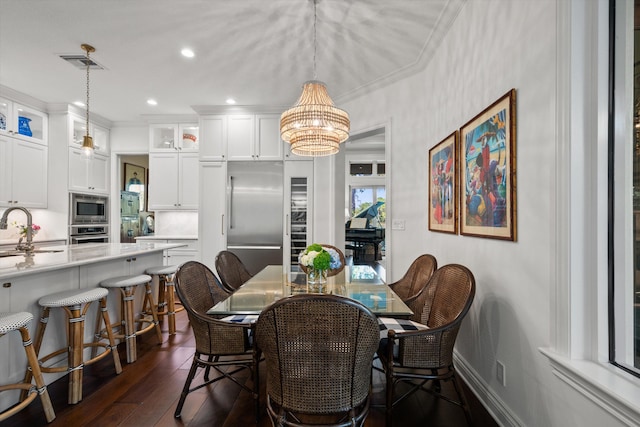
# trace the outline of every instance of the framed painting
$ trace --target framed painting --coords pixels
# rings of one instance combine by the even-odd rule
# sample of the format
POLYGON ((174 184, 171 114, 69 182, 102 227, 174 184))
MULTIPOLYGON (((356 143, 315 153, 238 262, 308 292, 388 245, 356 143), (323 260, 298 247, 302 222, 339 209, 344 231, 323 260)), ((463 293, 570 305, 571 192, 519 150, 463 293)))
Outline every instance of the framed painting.
POLYGON ((457 154, 458 138, 458 132, 456 131, 429 150, 429 213, 428 230, 456 234, 457 230, 458 207, 457 198, 457 182, 458 158, 457 154))
POLYGON ((460 133, 460 153, 461 157, 460 172, 460 234, 465 235, 516 241, 516 90, 512 89, 461 128, 460 133))
POLYGON ((139 193, 140 199, 139 207, 141 211, 146 211, 146 170, 144 167, 128 163, 124 163, 124 175, 123 190, 135 192, 139 193))

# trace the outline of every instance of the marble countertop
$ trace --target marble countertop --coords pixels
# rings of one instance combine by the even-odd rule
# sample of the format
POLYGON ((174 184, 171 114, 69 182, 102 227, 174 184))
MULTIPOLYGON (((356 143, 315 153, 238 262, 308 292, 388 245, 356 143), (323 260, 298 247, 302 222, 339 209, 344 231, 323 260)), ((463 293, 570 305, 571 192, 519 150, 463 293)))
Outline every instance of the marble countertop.
POLYGON ((197 240, 199 236, 195 235, 191 236, 179 235, 161 235, 155 234, 153 235, 139 236, 135 237, 136 241, 162 240, 197 240))
POLYGON ((30 274, 39 273, 71 267, 150 253, 185 246, 187 244, 175 243, 164 243, 143 242, 139 243, 96 243, 76 245, 59 245, 39 248, 42 250, 51 250, 57 252, 34 253, 30 256, 21 255, 5 257, 0 257, 0 280, 30 274))

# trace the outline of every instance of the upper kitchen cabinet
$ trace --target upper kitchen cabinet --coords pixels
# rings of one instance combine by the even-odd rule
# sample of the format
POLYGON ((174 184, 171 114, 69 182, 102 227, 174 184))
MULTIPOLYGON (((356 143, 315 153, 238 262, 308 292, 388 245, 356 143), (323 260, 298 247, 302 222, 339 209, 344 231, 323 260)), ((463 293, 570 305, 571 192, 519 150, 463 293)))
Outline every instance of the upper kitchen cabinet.
POLYGON ((46 113, 10 100, 5 98, 0 98, 0 134, 10 135, 20 139, 45 145, 47 144, 48 130, 48 117, 46 113))
POLYGON ((215 161, 226 160, 227 138, 227 117, 223 115, 208 115, 201 116, 199 121, 202 141, 199 153, 200 161, 215 161))
POLYGON ((0 207, 18 206, 32 208, 47 208, 47 182, 48 147, 43 145, 25 141, 6 135, 0 134, 0 207))
MULTIPOLYGON (((109 154, 109 129, 90 122, 89 125, 89 134, 93 140, 95 152, 105 154, 109 154)), ((81 148, 83 143, 84 136, 86 135, 86 120, 76 115, 70 114, 69 119, 71 122, 71 126, 72 134, 69 139, 69 147, 81 148)))
POLYGON ((228 160, 282 160, 283 156, 283 145, 279 133, 279 115, 268 114, 266 115, 228 115, 228 131, 227 146, 228 160))
POLYGON ((199 151, 199 126, 195 123, 184 123, 182 124, 151 124, 149 128, 150 130, 150 152, 163 152, 172 151, 195 152, 199 151))
POLYGON ((198 153, 149 153, 149 210, 198 210, 198 153))
POLYGON ((96 152, 91 157, 87 156, 81 148, 69 147, 69 190, 85 193, 91 193, 108 194, 109 190, 109 157, 96 152))

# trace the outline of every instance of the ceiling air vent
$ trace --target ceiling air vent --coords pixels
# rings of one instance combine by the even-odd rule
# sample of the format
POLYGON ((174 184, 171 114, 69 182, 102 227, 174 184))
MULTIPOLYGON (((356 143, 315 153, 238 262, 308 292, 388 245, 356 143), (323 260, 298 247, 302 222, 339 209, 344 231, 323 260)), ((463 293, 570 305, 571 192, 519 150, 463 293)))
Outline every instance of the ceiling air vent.
MULTIPOLYGON (((87 64, 87 59, 85 55, 71 54, 69 55, 60 55, 60 58, 68 62, 78 69, 86 70, 87 64)), ((89 68, 92 70, 104 70, 105 68, 99 64, 94 61, 93 59, 89 59, 89 68)))

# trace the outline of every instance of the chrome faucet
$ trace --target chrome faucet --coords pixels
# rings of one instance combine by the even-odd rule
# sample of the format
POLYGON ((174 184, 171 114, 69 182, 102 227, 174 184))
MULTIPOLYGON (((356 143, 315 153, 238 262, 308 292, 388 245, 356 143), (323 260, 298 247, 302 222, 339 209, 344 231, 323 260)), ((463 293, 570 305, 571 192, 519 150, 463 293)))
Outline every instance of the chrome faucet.
POLYGON ((15 206, 7 208, 0 219, 0 229, 5 230, 7 229, 7 223, 8 215, 11 211, 16 210, 20 210, 24 212, 27 218, 26 242, 22 244, 22 239, 21 237, 15 250, 29 252, 34 249, 32 242, 33 235, 32 222, 32 215, 26 208, 22 207, 15 206))

